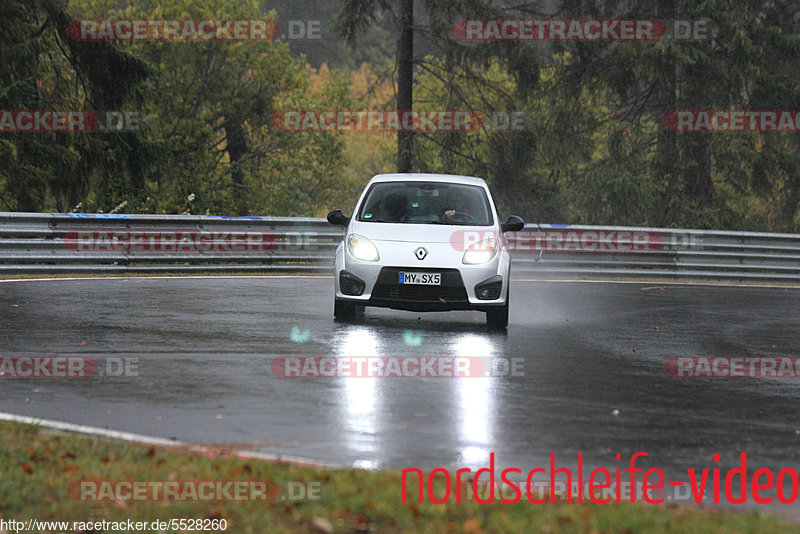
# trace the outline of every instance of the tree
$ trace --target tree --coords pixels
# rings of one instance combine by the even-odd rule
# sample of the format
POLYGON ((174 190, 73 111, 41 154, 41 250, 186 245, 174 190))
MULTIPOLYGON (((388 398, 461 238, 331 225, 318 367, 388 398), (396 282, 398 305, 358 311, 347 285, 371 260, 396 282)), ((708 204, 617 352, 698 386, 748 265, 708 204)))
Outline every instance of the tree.
MULTIPOLYGON (((4 23, 0 29, 0 58, 4 66, 0 76, 0 110, 115 110, 137 100, 137 92, 151 71, 143 61, 107 42, 79 43, 67 37, 67 25, 72 17, 64 4, 57 0, 33 0, 29 2, 3 2, 0 8, 4 23)), ((0 204, 4 209, 26 211, 67 210, 78 204, 98 182, 103 192, 99 196, 110 202, 126 197, 141 195, 147 163, 159 158, 157 147, 137 133, 103 133, 7 132, 0 134, 0 157, 3 163, 0 173, 0 204)))
MULTIPOLYGON (((399 116, 413 111, 414 43, 414 0, 398 0, 398 14, 392 18, 396 19, 399 34, 397 42, 397 96, 396 109, 399 116)), ((349 44, 355 45, 359 36, 371 23, 376 21, 376 9, 390 10, 390 4, 385 0, 342 0, 340 12, 336 20, 337 30, 349 44)), ((397 172, 408 173, 414 169, 414 132, 400 130, 397 134, 397 172)))
MULTIPOLYGON (((797 71, 799 9, 794 3, 716 0, 699 4, 683 0, 664 0, 656 4, 613 0, 565 0, 552 4, 549 13, 539 13, 539 3, 495 3, 479 0, 458 0, 447 3, 419 0, 425 16, 416 18, 415 33, 437 47, 437 54, 415 62, 419 69, 439 78, 433 99, 447 106, 470 104, 488 106, 488 111, 521 111, 534 114, 534 120, 523 131, 488 134, 479 144, 488 152, 453 135, 439 134, 417 139, 418 168, 441 169, 470 166, 484 173, 512 207, 533 196, 541 217, 569 217, 570 222, 588 221, 673 226, 796 231, 800 226, 800 157, 796 133, 677 133, 667 130, 663 120, 668 111, 684 109, 797 109, 800 93, 797 71), (458 19, 528 18, 708 20, 711 39, 683 41, 667 38, 654 42, 502 42, 467 43, 454 38, 453 23, 458 19), (495 85, 493 62, 511 77, 511 88, 495 85), (601 106, 588 111, 583 104, 596 98, 601 106), (546 79, 557 100, 542 91, 546 79), (555 67, 545 78, 539 71, 555 67), (543 110, 542 102, 555 106, 543 110)), ((374 9, 391 9, 391 4, 351 0, 342 4, 353 32, 365 25, 374 9)))
MULTIPOLYGON (((346 95, 341 81, 332 76, 329 84, 314 92, 309 92, 309 75, 304 62, 292 58, 285 43, 278 41, 197 41, 181 42, 158 41, 125 43, 120 45, 155 68, 159 74, 149 79, 143 90, 148 97, 143 103, 143 110, 154 119, 152 135, 162 140, 161 144, 168 157, 150 172, 146 183, 148 201, 135 209, 179 213, 267 213, 271 215, 316 215, 343 181, 342 141, 338 136, 288 133, 275 129, 271 121, 275 112, 282 109, 306 109, 337 104, 346 95)), ((148 0, 120 9, 116 2, 103 0, 74 0, 84 17, 144 19, 245 19, 265 18, 255 1, 203 5, 187 0, 156 1, 148 0)))
MULTIPOLYGON (((567 13, 587 13, 595 17, 686 19, 709 21, 710 39, 706 41, 663 39, 655 43, 586 43, 576 46, 572 74, 577 83, 586 84, 601 80, 619 95, 627 121, 645 115, 661 121, 668 111, 679 109, 795 109, 800 95, 800 85, 796 82, 799 68, 793 59, 800 51, 796 37, 798 8, 795 3, 717 0, 700 4, 679 0, 662 1, 656 4, 614 1, 596 2, 567 0, 562 5, 567 13)), ((761 216, 768 228, 797 231, 798 227, 798 182, 793 171, 798 165, 795 134, 694 133, 680 134, 661 128, 654 139, 656 150, 652 163, 656 180, 669 186, 655 210, 660 224, 700 227, 765 228, 754 224, 754 211, 761 211, 757 197, 767 194, 780 202, 775 213, 761 216)))

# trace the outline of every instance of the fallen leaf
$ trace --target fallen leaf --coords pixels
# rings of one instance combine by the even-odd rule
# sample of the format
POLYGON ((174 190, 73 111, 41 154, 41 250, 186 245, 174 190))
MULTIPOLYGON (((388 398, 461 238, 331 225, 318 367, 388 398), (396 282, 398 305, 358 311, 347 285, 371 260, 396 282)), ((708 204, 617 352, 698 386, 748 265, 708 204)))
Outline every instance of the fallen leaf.
POLYGON ((209 519, 221 519, 224 517, 221 511, 216 508, 212 508, 210 511, 205 514, 205 517, 209 519))
POLYGON ((471 517, 464 521, 462 526, 463 532, 470 534, 482 534, 483 531, 477 518, 471 517))
POLYGON ((319 517, 315 517, 312 522, 313 527, 317 530, 326 534, 333 534, 333 527, 331 523, 326 519, 319 517))

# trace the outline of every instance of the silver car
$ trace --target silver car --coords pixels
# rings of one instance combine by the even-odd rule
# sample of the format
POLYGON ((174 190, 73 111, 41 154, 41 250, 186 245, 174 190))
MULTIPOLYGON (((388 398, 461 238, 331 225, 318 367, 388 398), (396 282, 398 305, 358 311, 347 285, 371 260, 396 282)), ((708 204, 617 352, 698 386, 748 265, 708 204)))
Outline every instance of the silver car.
POLYGON ((501 223, 488 187, 481 178, 436 174, 386 174, 373 177, 362 192, 352 216, 347 218, 341 210, 331 211, 326 219, 332 224, 347 227, 344 239, 337 249, 335 264, 335 294, 334 317, 348 320, 368 306, 416 311, 478 310, 486 312, 488 327, 502 329, 508 325, 510 256, 503 237, 504 232, 521 230, 525 224, 521 218, 513 216, 501 223))

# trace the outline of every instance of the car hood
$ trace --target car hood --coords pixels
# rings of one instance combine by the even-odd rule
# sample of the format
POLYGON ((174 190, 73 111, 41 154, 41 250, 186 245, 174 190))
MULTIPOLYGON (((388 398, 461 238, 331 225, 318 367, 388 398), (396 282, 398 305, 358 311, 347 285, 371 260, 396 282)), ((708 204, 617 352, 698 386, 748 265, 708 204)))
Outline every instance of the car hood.
POLYGON ((455 240, 461 241, 463 235, 467 232, 477 235, 496 235, 498 229, 494 226, 439 225, 435 224, 402 224, 352 221, 348 231, 362 235, 373 241, 388 241, 422 243, 451 243, 455 240))

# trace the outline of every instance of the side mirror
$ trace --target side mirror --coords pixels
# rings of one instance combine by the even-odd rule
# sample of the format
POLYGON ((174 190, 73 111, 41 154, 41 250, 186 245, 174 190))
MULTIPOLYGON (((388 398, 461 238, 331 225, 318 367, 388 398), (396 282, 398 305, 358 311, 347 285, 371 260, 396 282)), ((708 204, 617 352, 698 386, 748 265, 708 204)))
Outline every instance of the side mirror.
POLYGON ((343 211, 340 209, 335 209, 337 210, 330 211, 327 216, 327 220, 330 224, 343 226, 347 226, 350 222, 350 218, 344 215, 343 211))
POLYGON ((525 224, 523 219, 517 216, 510 216, 506 221, 501 224, 501 228, 502 232, 515 231, 519 231, 523 229, 525 224))

